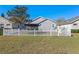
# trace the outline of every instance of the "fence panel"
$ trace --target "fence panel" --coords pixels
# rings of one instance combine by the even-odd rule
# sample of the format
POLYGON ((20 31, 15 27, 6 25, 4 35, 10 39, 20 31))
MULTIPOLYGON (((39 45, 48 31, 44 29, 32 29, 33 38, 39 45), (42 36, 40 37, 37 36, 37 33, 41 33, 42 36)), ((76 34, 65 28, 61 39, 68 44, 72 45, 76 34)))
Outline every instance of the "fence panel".
POLYGON ((4 35, 11 36, 15 36, 19 34, 19 30, 15 29, 3 29, 3 35, 6 36, 4 35))
POLYGON ((71 36, 71 31, 70 26, 64 25, 63 26, 59 26, 56 30, 25 30, 21 29, 23 30, 17 29, 3 29, 3 35, 6 36, 71 36))
POLYGON ((3 31, 3 35, 6 36, 58 36, 58 32, 55 30, 56 31, 46 30, 26 30, 14 29, 4 29, 3 31))

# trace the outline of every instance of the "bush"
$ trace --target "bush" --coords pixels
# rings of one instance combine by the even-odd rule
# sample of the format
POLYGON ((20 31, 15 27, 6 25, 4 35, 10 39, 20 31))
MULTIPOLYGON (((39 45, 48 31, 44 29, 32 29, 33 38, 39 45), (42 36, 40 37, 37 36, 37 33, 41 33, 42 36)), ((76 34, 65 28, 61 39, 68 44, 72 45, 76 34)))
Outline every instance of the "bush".
POLYGON ((72 28, 71 33, 79 33, 79 29, 73 29, 72 28))
POLYGON ((3 30, 4 29, 0 28, 0 35, 3 35, 3 30))

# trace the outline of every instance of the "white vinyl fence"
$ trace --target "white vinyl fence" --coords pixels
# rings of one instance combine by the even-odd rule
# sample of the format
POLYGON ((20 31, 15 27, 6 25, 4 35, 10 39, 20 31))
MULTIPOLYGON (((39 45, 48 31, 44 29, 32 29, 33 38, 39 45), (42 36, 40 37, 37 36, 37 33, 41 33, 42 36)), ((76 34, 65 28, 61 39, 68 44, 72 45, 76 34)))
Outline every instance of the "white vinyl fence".
POLYGON ((3 29, 3 36, 71 36, 71 31, 70 27, 66 26, 60 26, 55 30, 26 30, 14 29, 3 29))
POLYGON ((3 35, 6 36, 58 36, 58 34, 57 30, 53 31, 49 30, 25 30, 13 29, 4 29, 3 31, 3 35))

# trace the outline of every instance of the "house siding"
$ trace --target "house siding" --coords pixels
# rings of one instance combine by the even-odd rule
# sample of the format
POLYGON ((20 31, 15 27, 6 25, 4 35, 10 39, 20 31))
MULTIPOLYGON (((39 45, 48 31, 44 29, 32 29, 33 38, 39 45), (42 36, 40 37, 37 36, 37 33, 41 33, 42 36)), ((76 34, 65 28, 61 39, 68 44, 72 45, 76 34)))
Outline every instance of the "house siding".
POLYGON ((66 24, 68 25, 64 25, 58 26, 58 30, 60 30, 58 32, 60 36, 71 36, 71 24, 66 24))
POLYGON ((8 24, 4 24, 4 28, 12 28, 12 24, 10 23, 6 23, 8 24))
POLYGON ((40 30, 53 30, 53 29, 52 25, 56 26, 57 25, 53 22, 49 20, 45 20, 47 21, 42 22, 38 28, 40 30))
POLYGON ((12 23, 10 22, 8 22, 10 21, 2 17, 0 17, 0 28, 3 28, 1 27, 5 28, 12 28, 12 23), (3 26, 1 26, 1 25, 2 25, 3 26))
POLYGON ((71 29, 79 29, 79 21, 77 21, 71 24, 71 29))

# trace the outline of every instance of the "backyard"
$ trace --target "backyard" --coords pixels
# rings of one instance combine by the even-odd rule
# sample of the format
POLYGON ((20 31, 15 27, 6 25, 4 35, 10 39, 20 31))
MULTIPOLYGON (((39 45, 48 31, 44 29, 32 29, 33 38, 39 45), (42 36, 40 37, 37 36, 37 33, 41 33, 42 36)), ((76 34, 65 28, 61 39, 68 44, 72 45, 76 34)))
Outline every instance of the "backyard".
POLYGON ((79 34, 77 33, 75 33, 75 35, 74 33, 72 37, 59 37, 45 36, 0 36, 0 53, 6 53, 4 54, 10 53, 8 54, 17 53, 30 53, 28 54, 35 53, 33 54, 37 53, 40 54, 38 53, 43 53, 41 54, 46 53, 58 53, 56 54, 61 53, 66 53, 64 54, 73 53, 79 53, 79 34))

